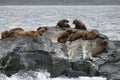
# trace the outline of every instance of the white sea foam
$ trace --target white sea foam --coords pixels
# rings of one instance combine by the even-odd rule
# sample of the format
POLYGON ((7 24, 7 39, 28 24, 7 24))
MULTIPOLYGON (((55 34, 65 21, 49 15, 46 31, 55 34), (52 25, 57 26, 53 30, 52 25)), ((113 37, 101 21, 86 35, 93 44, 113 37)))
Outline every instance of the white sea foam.
POLYGON ((68 78, 64 76, 54 78, 50 78, 50 74, 48 72, 44 71, 45 72, 41 71, 29 71, 25 72, 21 71, 23 72, 19 72, 15 74, 10 77, 5 76, 4 74, 0 74, 0 80, 106 80, 106 78, 102 77, 81 77, 81 76, 77 78, 68 78))

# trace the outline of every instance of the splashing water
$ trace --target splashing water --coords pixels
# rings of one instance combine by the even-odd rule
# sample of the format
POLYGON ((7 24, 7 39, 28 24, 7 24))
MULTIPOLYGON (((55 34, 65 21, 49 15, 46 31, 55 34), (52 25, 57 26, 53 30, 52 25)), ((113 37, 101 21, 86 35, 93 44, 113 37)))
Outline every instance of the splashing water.
POLYGON ((50 74, 48 72, 44 71, 43 71, 37 70, 39 71, 26 71, 28 72, 21 71, 11 76, 12 77, 7 77, 6 75, 2 74, 0 74, 0 80, 106 80, 106 78, 102 77, 84 77, 72 78, 68 78, 64 76, 54 78, 50 78, 50 74))

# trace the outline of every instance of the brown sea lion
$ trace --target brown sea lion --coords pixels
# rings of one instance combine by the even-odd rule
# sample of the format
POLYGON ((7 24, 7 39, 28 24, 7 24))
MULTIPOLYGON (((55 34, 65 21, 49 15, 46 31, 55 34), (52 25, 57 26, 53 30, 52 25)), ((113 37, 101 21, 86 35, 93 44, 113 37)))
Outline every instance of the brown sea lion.
POLYGON ((107 40, 105 39, 101 41, 100 45, 93 49, 92 52, 92 57, 95 57, 99 54, 103 52, 107 52, 106 48, 107 44, 107 40))
POLYGON ((68 23, 64 23, 62 26, 62 28, 70 28, 70 25, 68 23))
POLYGON ((73 24, 74 24, 76 29, 85 30, 87 30, 86 26, 83 24, 83 22, 77 19, 75 19, 73 20, 73 24))
POLYGON ((47 31, 49 29, 46 27, 39 27, 38 26, 37 31, 40 30, 47 31))
POLYGON ((98 36, 99 35, 99 31, 97 29, 93 29, 89 31, 84 31, 82 34, 82 39, 85 40, 89 40, 96 39, 98 36))
POLYGON ((15 31, 20 30, 25 31, 21 28, 12 28, 14 29, 10 29, 9 32, 11 34, 15 31))
POLYGON ((34 40, 36 40, 38 36, 42 35, 44 33, 40 31, 41 30, 35 31, 31 30, 27 31, 18 30, 20 31, 15 31, 13 35, 12 33, 11 40, 13 41, 17 36, 18 35, 19 35, 32 36, 34 40))
POLYGON ((63 19, 59 21, 58 22, 56 26, 56 27, 59 26, 59 28, 70 27, 68 23, 70 22, 66 19, 63 19))
POLYGON ((36 31, 39 31, 40 32, 40 36, 42 31, 42 34, 48 30, 48 28, 46 27, 39 27, 39 29, 38 27, 36 31))
POLYGON ((68 38, 67 40, 70 41, 74 41, 81 38, 82 37, 82 33, 85 32, 83 30, 75 29, 73 29, 72 33, 68 38))
POLYGON ((1 34, 1 39, 2 39, 12 36, 12 35, 14 32, 19 30, 24 31, 22 28, 12 28, 14 29, 10 29, 9 31, 3 31, 1 34))
POLYGON ((63 43, 65 43, 72 32, 72 30, 68 30, 63 33, 58 37, 58 42, 63 43))
POLYGON ((2 39, 6 38, 10 36, 9 31, 5 30, 7 31, 3 31, 1 34, 1 39, 2 39))

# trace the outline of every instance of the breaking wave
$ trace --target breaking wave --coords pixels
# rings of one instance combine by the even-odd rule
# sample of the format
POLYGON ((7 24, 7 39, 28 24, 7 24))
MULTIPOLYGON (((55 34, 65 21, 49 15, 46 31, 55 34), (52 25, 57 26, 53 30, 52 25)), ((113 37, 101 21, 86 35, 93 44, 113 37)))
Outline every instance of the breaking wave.
POLYGON ((30 71, 24 72, 26 71, 21 71, 15 74, 10 77, 5 76, 7 75, 1 74, 0 75, 0 80, 106 80, 106 78, 102 77, 83 77, 81 76, 77 78, 69 78, 64 76, 53 78, 51 78, 49 73, 45 71, 37 70, 39 71, 30 71))

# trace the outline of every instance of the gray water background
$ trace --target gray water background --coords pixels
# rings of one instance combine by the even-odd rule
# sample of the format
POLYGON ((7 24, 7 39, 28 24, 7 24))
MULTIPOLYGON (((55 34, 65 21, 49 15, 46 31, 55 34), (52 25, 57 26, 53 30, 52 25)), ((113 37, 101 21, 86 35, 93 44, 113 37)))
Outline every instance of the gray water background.
POLYGON ((26 30, 34 30, 39 27, 42 26, 48 26, 52 27, 56 25, 58 20, 62 19, 64 18, 69 20, 70 22, 71 27, 75 27, 74 26, 72 23, 73 20, 75 19, 79 19, 86 25, 88 29, 95 29, 95 28, 99 30, 100 32, 101 33, 106 34, 110 39, 115 40, 120 40, 120 6, 118 5, 97 5, 95 6, 0 6, 0 32, 11 29, 11 28, 20 27, 24 28, 26 30))

